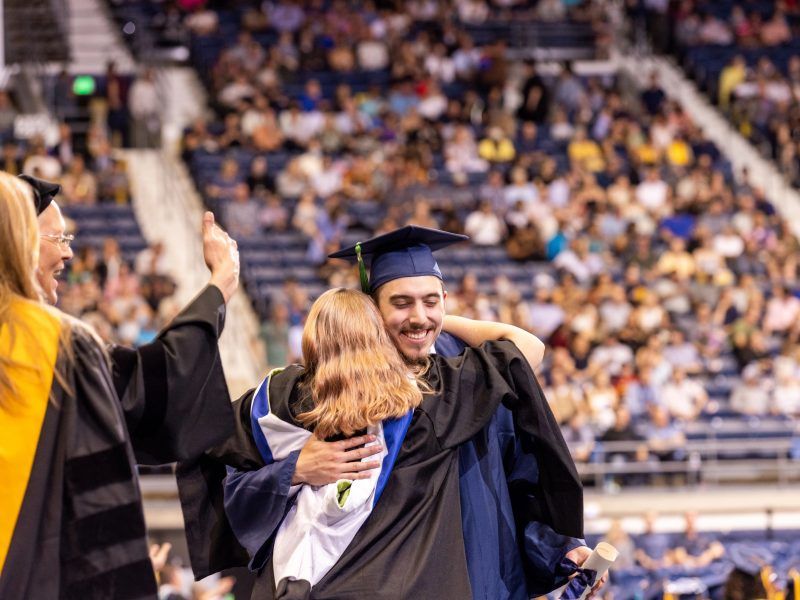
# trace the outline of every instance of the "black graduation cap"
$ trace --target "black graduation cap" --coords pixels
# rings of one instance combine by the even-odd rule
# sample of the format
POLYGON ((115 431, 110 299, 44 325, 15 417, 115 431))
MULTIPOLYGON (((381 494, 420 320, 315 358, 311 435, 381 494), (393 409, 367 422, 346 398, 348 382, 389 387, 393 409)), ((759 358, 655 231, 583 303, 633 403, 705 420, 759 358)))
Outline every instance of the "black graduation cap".
POLYGON ((34 201, 36 206, 37 216, 42 214, 46 208, 50 205, 55 196, 60 193, 61 187, 59 184, 46 181, 24 174, 18 176, 25 181, 33 188, 34 194, 34 201))
POLYGON ((359 264, 362 290, 366 293, 370 293, 389 281, 400 278, 422 276, 434 276, 442 280, 442 274, 433 256, 434 251, 458 242, 469 240, 467 236, 424 227, 409 225, 342 249, 329 255, 330 258, 342 258, 359 264), (365 263, 370 263, 370 276, 367 280, 365 263))

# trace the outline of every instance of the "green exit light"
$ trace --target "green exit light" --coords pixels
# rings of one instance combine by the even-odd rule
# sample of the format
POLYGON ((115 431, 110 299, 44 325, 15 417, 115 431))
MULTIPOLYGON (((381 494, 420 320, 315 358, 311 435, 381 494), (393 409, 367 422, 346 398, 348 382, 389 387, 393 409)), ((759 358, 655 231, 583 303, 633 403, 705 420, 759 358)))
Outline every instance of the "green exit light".
POLYGON ((85 75, 76 77, 73 82, 73 93, 78 96, 86 96, 94 94, 96 87, 96 80, 91 76, 85 75))

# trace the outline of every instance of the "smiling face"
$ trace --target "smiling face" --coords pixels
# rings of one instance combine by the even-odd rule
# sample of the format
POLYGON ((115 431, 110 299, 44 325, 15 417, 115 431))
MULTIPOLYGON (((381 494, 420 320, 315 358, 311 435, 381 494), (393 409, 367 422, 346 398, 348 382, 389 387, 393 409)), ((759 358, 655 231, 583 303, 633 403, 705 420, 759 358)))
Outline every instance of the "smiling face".
POLYGON ((377 304, 387 330, 395 345, 407 361, 414 362, 426 357, 440 332, 445 312, 444 301, 446 297, 441 280, 434 276, 420 276, 395 279, 381 286, 377 291, 377 304))
MULTIPOLYGON (((58 283, 57 279, 65 267, 65 262, 72 258, 74 252, 68 247, 63 247, 50 237, 41 237, 37 278, 49 304, 55 304, 57 300, 57 289, 58 283)), ((57 236, 65 235, 66 229, 66 223, 56 202, 52 202, 48 207, 38 218, 40 235, 57 236)))

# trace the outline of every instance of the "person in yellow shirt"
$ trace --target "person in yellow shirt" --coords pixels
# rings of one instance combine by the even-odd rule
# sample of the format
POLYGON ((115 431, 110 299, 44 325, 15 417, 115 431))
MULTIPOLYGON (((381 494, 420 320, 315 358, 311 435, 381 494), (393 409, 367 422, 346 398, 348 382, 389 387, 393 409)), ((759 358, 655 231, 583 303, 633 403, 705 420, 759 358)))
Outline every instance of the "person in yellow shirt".
POLYGON ((682 135, 676 135, 666 148, 666 157, 668 162, 675 167, 686 167, 693 163, 694 158, 692 149, 682 135))
POLYGON ((742 55, 738 55, 733 57, 730 63, 721 71, 718 86, 718 101, 721 109, 726 110, 729 106, 731 95, 735 88, 746 79, 746 62, 742 55))
POLYGON ((577 127, 573 139, 569 144, 567 150, 568 156, 572 164, 592 172, 599 172, 605 169, 605 161, 601 149, 597 143, 588 137, 585 127, 577 127))
POLYGON ((512 141, 506 136, 500 127, 494 126, 489 128, 487 137, 481 140, 478 147, 478 153, 480 157, 489 162, 494 163, 512 162, 516 156, 516 150, 512 141))

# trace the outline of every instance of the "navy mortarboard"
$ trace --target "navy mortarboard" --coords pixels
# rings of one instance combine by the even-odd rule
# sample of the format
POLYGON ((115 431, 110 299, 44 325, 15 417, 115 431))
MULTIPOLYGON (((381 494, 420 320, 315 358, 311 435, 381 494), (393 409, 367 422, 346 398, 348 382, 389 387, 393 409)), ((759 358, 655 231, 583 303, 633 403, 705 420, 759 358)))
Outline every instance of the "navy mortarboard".
POLYGON ((329 255, 330 258, 340 258, 358 262, 361 279, 362 292, 369 293, 373 292, 382 285, 395 279, 420 276, 434 276, 442 280, 442 274, 433 256, 433 252, 449 245, 470 239, 466 236, 424 227, 409 225, 342 249, 329 255), (368 279, 365 262, 370 264, 370 274, 368 279))
POLYGON ((729 556, 734 565, 734 568, 746 574, 753 576, 758 576, 763 568, 771 565, 774 559, 773 553, 767 548, 763 546, 755 544, 740 543, 731 546, 728 551, 729 556))
POLYGON ((19 177, 28 183, 32 188, 34 192, 34 201, 36 206, 37 216, 42 214, 46 208, 50 205, 54 197, 60 192, 61 188, 59 184, 46 181, 27 175, 20 175, 19 177))

